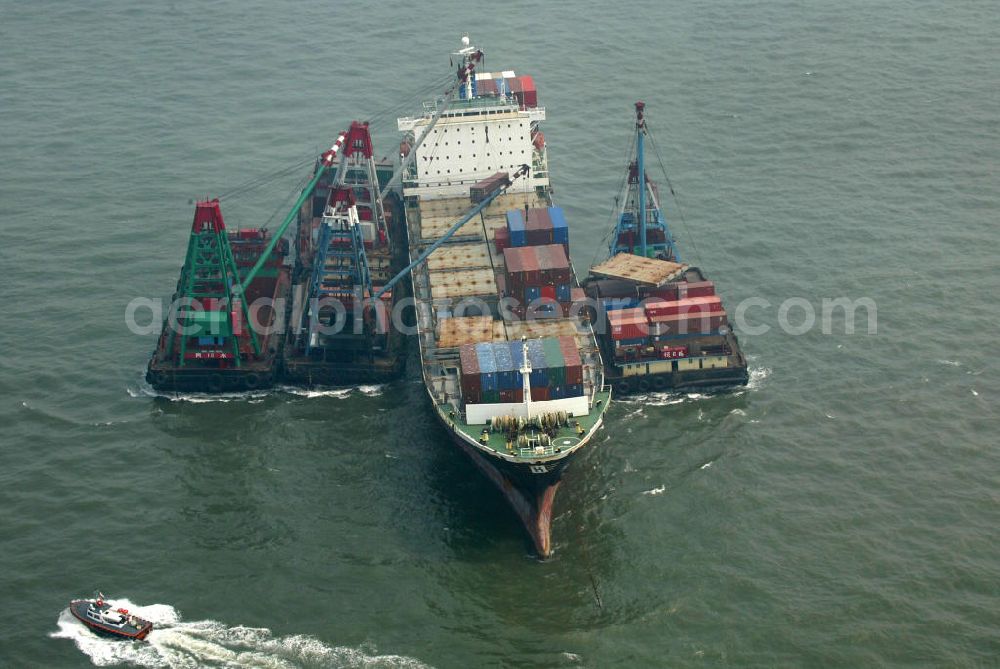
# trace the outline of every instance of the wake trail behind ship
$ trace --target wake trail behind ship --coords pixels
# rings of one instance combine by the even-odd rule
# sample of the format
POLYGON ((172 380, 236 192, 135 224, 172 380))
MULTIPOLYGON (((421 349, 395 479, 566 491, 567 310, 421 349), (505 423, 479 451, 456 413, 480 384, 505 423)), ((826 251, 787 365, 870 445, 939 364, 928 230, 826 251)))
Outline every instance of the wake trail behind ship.
POLYGON ((181 669, 204 667, 234 668, 251 667, 264 669, 349 668, 384 669, 394 668, 416 669, 428 666, 414 659, 393 655, 376 655, 373 648, 331 647, 312 637, 303 635, 274 636, 269 629, 241 626, 230 626, 211 620, 183 622, 178 611, 167 604, 139 606, 126 599, 108 601, 154 623, 154 629, 144 642, 125 641, 98 636, 87 628, 66 609, 61 612, 58 621, 58 630, 50 634, 50 638, 69 639, 97 666, 126 666, 181 669))

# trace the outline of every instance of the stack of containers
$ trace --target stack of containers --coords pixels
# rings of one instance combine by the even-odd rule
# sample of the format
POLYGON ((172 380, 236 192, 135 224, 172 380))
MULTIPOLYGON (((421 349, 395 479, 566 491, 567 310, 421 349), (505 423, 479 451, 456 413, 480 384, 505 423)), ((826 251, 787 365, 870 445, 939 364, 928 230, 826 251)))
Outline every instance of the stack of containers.
POLYGON ((510 210, 506 212, 506 228, 508 233, 510 247, 522 247, 527 246, 527 240, 525 222, 524 216, 522 210, 510 210))
POLYGON ((564 362, 566 373, 566 397, 577 397, 584 395, 583 384, 583 373, 582 362, 577 345, 574 338, 570 336, 562 336, 558 339, 564 362))
MULTIPOLYGON (((506 214, 506 232, 504 236, 509 240, 508 246, 517 247, 562 244, 568 256, 568 227, 563 210, 559 207, 549 207, 547 208, 530 208, 526 210, 509 210, 506 214)), ((497 229, 496 238, 500 239, 500 231, 497 229)))
POLYGON ((465 344, 460 347, 459 351, 461 372, 460 381, 463 399, 468 404, 477 404, 482 403, 482 391, 476 344, 465 344))
MULTIPOLYGON (((520 371, 523 362, 521 341, 509 342, 504 341, 462 345, 459 351, 461 367, 461 387, 465 404, 518 403, 523 402, 523 380, 520 371)), ((529 377, 532 400, 537 401, 583 396, 582 363, 572 336, 527 340, 528 359, 533 369, 529 377)))
POLYGON ((502 254, 505 249, 511 246, 510 239, 510 233, 508 227, 498 227, 494 233, 494 239, 497 252, 502 254))
POLYGON ((607 315, 610 335, 614 345, 616 355, 630 348, 648 344, 649 331, 647 318, 643 308, 633 308, 608 311, 607 315))
POLYGON ((548 366, 549 386, 549 400, 562 399, 566 397, 565 382, 565 364, 558 339, 554 338, 546 338, 541 340, 546 362, 548 366))
POLYGON ((480 402, 486 404, 499 402, 499 379, 497 371, 497 363, 491 343, 480 343, 474 345, 479 369, 480 385, 481 389, 480 402))
MULTIPOLYGON (((507 293, 520 301, 525 307, 540 298, 547 298, 556 302, 569 303, 572 297, 571 272, 570 263, 563 247, 557 244, 541 246, 514 247, 503 250, 506 270, 505 283, 507 293)), ((562 316, 562 308, 557 311, 562 316)))

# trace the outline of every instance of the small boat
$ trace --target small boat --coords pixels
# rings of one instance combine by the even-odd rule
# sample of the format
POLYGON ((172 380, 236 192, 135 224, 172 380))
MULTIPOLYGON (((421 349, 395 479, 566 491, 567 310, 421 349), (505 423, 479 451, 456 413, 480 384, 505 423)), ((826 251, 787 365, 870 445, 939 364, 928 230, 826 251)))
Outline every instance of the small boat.
POLYGON ((153 623, 143 619, 131 613, 126 608, 116 608, 105 600, 103 595, 99 595, 97 599, 71 601, 69 608, 71 613, 86 626, 98 634, 123 639, 144 640, 153 628, 153 623))

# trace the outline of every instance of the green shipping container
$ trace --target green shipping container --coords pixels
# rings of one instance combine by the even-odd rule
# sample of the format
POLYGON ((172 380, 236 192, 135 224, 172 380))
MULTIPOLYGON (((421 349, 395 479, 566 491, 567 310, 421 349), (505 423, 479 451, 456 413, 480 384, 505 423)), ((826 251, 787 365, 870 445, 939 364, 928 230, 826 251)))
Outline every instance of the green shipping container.
POLYGON ((490 391, 483 391, 481 397, 481 403, 486 404, 494 404, 500 402, 499 395, 499 391, 495 390, 490 391))
POLYGON ((543 349, 548 366, 549 382, 550 386, 561 386, 565 385, 565 361, 562 353, 560 344, 558 338, 546 338, 542 340, 543 344, 543 349))

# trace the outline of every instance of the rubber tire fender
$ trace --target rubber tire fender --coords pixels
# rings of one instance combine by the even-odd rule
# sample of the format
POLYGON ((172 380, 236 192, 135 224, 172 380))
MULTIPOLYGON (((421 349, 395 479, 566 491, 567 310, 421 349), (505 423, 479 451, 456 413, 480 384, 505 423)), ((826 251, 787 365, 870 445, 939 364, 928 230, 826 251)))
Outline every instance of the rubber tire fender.
POLYGON ((221 374, 213 374, 208 377, 206 384, 210 392, 222 392, 224 385, 223 379, 221 374))
POLYGON ((254 372, 252 372, 247 374, 244 378, 244 384, 247 389, 253 390, 259 387, 261 380, 261 376, 254 372))

